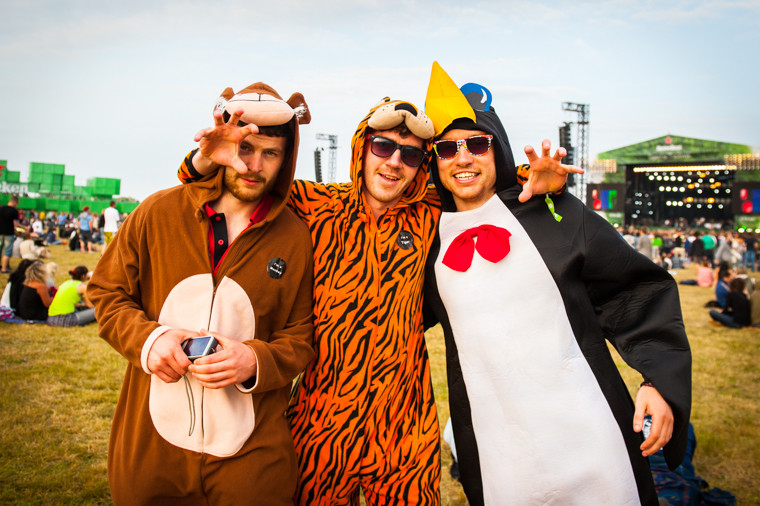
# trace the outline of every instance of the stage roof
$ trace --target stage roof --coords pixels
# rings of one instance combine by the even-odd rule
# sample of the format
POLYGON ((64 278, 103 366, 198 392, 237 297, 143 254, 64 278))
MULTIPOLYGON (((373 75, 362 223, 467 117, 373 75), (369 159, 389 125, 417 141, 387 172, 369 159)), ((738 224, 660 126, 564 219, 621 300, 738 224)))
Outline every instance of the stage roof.
POLYGON ((622 165, 665 164, 723 163, 725 155, 736 154, 752 154, 752 149, 746 145, 692 138, 674 135, 666 135, 657 138, 612 150, 598 154, 598 160, 616 160, 618 166, 622 165))

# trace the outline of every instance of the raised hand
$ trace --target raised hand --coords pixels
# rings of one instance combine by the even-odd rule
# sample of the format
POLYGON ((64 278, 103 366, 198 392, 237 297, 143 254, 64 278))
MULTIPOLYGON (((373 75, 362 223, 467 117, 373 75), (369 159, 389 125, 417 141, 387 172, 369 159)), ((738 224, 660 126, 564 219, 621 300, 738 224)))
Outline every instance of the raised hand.
POLYGON ((242 109, 234 111, 227 122, 223 121, 222 111, 217 109, 213 112, 214 120, 214 127, 203 129, 196 133, 194 140, 199 143, 200 149, 193 161, 194 168, 203 174, 207 174, 219 166, 229 166, 244 173, 247 169, 245 164, 239 157, 239 145, 247 135, 258 133, 258 127, 252 123, 241 127, 238 123, 243 112, 242 109))
POLYGON ((570 173, 582 174, 584 170, 575 166, 562 164, 561 160, 567 153, 565 148, 559 147, 553 156, 550 155, 551 147, 551 140, 545 139, 542 143, 542 153, 540 158, 536 153, 533 147, 527 144, 524 149, 530 164, 530 170, 528 180, 523 186, 523 190, 518 198, 520 202, 526 202, 534 195, 557 192, 565 186, 567 178, 570 173))

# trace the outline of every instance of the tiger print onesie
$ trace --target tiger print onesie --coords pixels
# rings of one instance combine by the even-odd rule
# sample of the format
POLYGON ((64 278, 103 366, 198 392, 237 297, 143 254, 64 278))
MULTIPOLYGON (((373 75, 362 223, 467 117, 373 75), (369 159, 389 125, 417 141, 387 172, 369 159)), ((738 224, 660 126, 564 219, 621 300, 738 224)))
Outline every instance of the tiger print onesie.
MULTIPOLYGON (((424 267, 440 214, 440 204, 434 188, 428 185, 427 159, 399 203, 376 221, 362 194, 363 152, 370 119, 379 108, 394 103, 387 99, 370 111, 357 128, 352 140, 351 182, 324 184, 295 180, 289 206, 308 224, 314 245, 314 291, 315 359, 308 365, 292 395, 289 412, 299 465, 299 480, 295 503, 301 505, 358 504, 360 487, 369 505, 440 504, 440 434, 423 331, 422 300, 424 267)), ((201 177, 192 167, 192 151, 178 171, 179 179, 186 183, 201 177)), ((522 166, 519 178, 524 182, 529 166, 522 166)))

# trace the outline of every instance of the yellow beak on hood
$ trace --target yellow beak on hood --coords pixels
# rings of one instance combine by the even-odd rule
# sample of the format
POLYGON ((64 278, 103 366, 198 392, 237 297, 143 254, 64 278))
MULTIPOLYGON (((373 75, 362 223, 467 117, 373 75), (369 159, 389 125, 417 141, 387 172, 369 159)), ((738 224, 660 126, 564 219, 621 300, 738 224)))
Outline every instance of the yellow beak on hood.
POLYGON ((446 127, 459 118, 468 118, 475 122, 475 113, 460 89, 435 60, 432 67, 431 75, 426 97, 425 113, 433 122, 436 136, 440 135, 446 127))

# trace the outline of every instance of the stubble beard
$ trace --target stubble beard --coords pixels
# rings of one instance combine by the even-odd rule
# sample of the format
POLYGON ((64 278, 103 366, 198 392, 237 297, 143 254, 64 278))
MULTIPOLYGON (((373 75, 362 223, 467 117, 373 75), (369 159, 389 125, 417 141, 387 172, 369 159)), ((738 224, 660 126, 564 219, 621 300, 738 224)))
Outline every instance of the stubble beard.
POLYGON ((252 188, 248 188, 244 183, 239 180, 243 178, 238 173, 233 170, 228 170, 225 175, 224 180, 224 188, 236 198, 241 201, 248 202, 258 202, 264 195, 268 194, 274 185, 274 180, 267 181, 263 179, 253 176, 245 178, 261 182, 262 185, 252 188))

